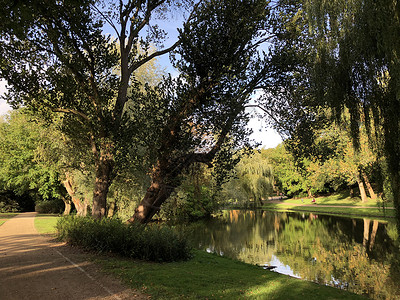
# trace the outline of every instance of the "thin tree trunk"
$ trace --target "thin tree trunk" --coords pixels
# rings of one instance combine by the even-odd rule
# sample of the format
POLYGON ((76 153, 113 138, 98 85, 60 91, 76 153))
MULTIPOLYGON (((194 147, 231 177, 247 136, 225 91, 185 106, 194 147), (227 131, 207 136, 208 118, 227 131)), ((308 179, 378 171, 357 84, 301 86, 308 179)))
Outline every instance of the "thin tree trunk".
POLYGON ((71 200, 67 199, 64 197, 62 197, 63 203, 64 201, 65 208, 63 213, 64 217, 65 215, 69 215, 71 210, 71 200))
POLYGON ((63 184, 73 203, 77 211, 77 215, 79 216, 83 216, 87 214, 84 213, 86 204, 82 204, 82 201, 76 195, 75 190, 73 187, 73 181, 70 174, 67 171, 65 174, 66 178, 67 179, 63 181, 63 184))
POLYGON ((362 202, 362 203, 366 203, 368 200, 364 185, 360 177, 359 176, 358 174, 356 178, 356 179, 359 189, 362 202))
POLYGON ((105 146, 105 149, 101 153, 98 161, 96 164, 96 168, 95 183, 93 195, 93 201, 92 216, 96 219, 100 219, 106 216, 107 204, 107 196, 112 179, 112 174, 114 162, 112 157, 111 150, 111 144, 105 146))
POLYGON ((86 196, 84 199, 84 203, 83 207, 82 216, 87 216, 87 212, 89 204, 89 200, 86 196))
POLYGON ((108 218, 112 218, 114 215, 115 210, 116 206, 116 204, 114 200, 113 202, 111 202, 108 208, 107 216, 108 218))
POLYGON ((368 178, 368 177, 364 171, 361 172, 361 173, 364 181, 369 193, 371 199, 376 200, 377 198, 377 196, 372 187, 368 178))

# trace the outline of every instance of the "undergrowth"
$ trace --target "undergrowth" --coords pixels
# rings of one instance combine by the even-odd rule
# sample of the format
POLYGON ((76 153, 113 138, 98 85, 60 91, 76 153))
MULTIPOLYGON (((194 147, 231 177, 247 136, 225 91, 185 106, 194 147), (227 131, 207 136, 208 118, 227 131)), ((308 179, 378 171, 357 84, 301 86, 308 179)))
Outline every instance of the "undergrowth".
POLYGON ((91 218, 78 217, 74 216, 67 216, 59 220, 57 224, 57 235, 59 239, 65 241, 70 244, 101 253, 114 253, 127 257, 160 262, 168 262, 173 261, 186 260, 191 257, 191 249, 186 238, 178 234, 170 228, 165 226, 134 224, 127 225, 116 219, 109 219, 95 220, 91 218))

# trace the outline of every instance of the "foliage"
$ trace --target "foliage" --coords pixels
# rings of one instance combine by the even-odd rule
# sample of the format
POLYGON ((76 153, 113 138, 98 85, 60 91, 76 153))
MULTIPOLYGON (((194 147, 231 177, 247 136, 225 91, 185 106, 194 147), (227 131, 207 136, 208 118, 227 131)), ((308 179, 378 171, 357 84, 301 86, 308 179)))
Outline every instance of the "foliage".
POLYGON ((274 148, 262 150, 262 154, 268 161, 272 167, 275 180, 275 185, 278 190, 289 196, 293 196, 302 193, 306 193, 309 188, 306 176, 304 176, 296 166, 294 157, 286 150, 284 144, 281 144, 274 148))
POLYGON ((64 208, 64 204, 62 200, 60 199, 57 200, 59 201, 50 201, 46 200, 37 202, 35 206, 35 211, 39 213, 50 214, 60 214, 63 212, 64 208))
POLYGON ((57 225, 57 235, 59 239, 80 247, 100 253, 105 253, 112 252, 127 257, 162 262, 184 260, 189 259, 191 255, 190 248, 187 241, 184 237, 177 234, 172 229, 165 226, 151 225, 146 226, 138 224, 127 225, 116 219, 104 219, 100 221, 89 218, 69 216, 60 219, 57 225))
POLYGON ((272 167, 265 157, 261 153, 256 150, 245 153, 239 153, 240 157, 240 162, 236 165, 228 182, 224 183, 221 197, 227 199, 224 201, 230 201, 240 202, 246 206, 252 201, 255 204, 269 197, 272 193, 274 185, 274 179, 272 167))
POLYGON ((219 211, 220 205, 220 192, 218 187, 212 170, 201 164, 196 163, 192 165, 182 176, 183 176, 182 184, 180 186, 165 204, 161 213, 160 217, 165 218, 169 221, 192 221, 209 217, 219 211))
MULTIPOLYGON (((399 134, 400 130, 397 113, 399 106, 399 80, 400 62, 396 54, 400 48, 399 42, 396 38, 400 29, 397 1, 385 1, 377 2, 366 0, 338 1, 328 5, 324 0, 316 1, 281 1, 276 12, 276 38, 274 42, 274 58, 277 74, 282 74, 274 84, 272 93, 277 96, 273 100, 265 98, 268 107, 278 115, 277 119, 281 120, 290 114, 294 116, 286 127, 282 122, 277 126, 283 126, 290 134, 301 130, 307 137, 312 135, 313 129, 307 133, 307 128, 318 128, 321 123, 320 110, 330 109, 334 118, 339 121, 344 112, 349 111, 348 128, 356 149, 359 148, 360 122, 365 125, 369 139, 378 156, 385 156, 388 164, 388 177, 395 201, 396 211, 400 212, 400 193, 399 134), (289 113, 283 110, 288 109, 289 113)), ((400 227, 400 213, 398 213, 398 223, 400 227)))

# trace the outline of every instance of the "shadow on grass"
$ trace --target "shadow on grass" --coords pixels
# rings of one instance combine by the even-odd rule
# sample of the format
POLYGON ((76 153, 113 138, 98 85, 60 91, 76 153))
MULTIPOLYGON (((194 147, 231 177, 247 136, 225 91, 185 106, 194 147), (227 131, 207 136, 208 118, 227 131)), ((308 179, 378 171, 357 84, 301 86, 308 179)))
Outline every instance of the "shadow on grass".
POLYGON ((363 297, 330 287, 322 286, 283 275, 237 261, 200 251, 195 251, 194 258, 186 262, 182 262, 159 264, 115 258, 102 258, 97 260, 107 272, 116 274, 133 288, 140 289, 158 299, 241 299, 245 298, 252 299, 306 299, 363 299, 363 297))

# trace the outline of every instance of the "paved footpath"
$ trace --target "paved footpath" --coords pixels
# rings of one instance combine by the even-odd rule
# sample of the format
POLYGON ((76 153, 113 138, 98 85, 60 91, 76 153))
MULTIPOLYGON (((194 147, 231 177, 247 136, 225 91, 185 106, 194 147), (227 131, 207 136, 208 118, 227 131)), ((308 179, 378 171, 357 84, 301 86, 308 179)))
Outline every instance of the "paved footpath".
POLYGON ((19 300, 23 299, 36 300, 50 300, 101 299, 112 300, 127 299, 147 299, 148 297, 125 287, 118 281, 100 272, 98 268, 87 260, 87 255, 62 243, 54 243, 50 237, 39 235, 34 226, 35 213, 22 213, 4 223, 0 228, 0 300, 19 300))

